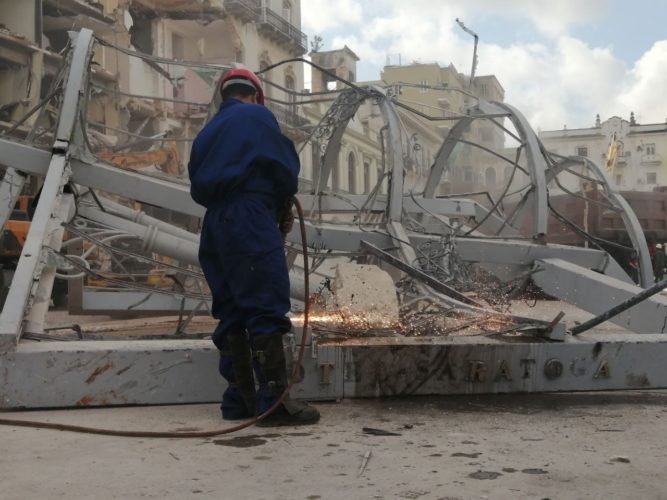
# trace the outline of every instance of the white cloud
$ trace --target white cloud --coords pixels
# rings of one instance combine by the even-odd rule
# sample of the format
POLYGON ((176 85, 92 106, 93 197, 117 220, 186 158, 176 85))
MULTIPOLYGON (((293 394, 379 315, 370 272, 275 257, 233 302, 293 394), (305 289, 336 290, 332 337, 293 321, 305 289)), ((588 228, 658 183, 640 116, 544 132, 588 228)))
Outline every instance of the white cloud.
POLYGON ((319 34, 327 30, 338 28, 342 26, 358 25, 362 22, 363 16, 363 12, 361 2, 353 0, 339 0, 335 1, 327 0, 304 0, 302 3, 302 27, 307 31, 314 34, 319 34))
MULTIPOLYGON (((617 57, 609 47, 593 47, 569 34, 573 26, 592 22, 604 12, 605 0, 550 0, 410 0, 369 0, 362 2, 347 1, 334 3, 341 19, 350 19, 352 26, 339 21, 337 28, 328 33, 327 48, 341 47, 346 44, 361 57, 360 65, 380 70, 388 54, 401 54, 403 63, 436 61, 443 65, 454 64, 459 71, 469 73, 472 55, 472 39, 455 24, 457 16, 474 29, 476 18, 495 16, 507 20, 508 28, 529 24, 542 35, 538 42, 504 46, 486 43, 482 34, 479 50, 479 74, 495 74, 506 91, 506 101, 521 110, 536 128, 547 129, 583 127, 593 125, 597 113, 604 120, 613 115, 628 117, 631 109, 642 122, 663 122, 667 115, 667 41, 658 42, 631 67, 617 57)), ((301 7, 306 11, 316 7, 324 13, 332 12, 325 2, 305 0, 301 7)), ((327 26, 334 26, 329 18, 327 26)))
POLYGON ((655 43, 636 63, 631 71, 624 90, 617 96, 617 103, 629 110, 634 111, 640 123, 659 123, 667 121, 667 39, 655 43))
POLYGON ((565 36, 557 39, 553 47, 544 44, 516 45, 510 47, 482 46, 480 72, 495 74, 506 90, 505 100, 520 109, 534 126, 543 129, 561 128, 566 124, 571 127, 591 126, 594 122, 596 113, 600 113, 603 120, 610 114, 625 114, 625 109, 619 109, 615 99, 621 90, 628 73, 625 64, 613 56, 609 49, 592 48, 579 40, 565 36))
POLYGON ((473 14, 489 13, 512 18, 522 17, 532 22, 537 29, 546 35, 555 36, 567 33, 570 27, 590 22, 601 15, 609 4, 603 0, 588 0, 584 2, 580 0, 504 0, 500 1, 494 0, 480 0, 469 2, 462 1, 473 5, 473 14))

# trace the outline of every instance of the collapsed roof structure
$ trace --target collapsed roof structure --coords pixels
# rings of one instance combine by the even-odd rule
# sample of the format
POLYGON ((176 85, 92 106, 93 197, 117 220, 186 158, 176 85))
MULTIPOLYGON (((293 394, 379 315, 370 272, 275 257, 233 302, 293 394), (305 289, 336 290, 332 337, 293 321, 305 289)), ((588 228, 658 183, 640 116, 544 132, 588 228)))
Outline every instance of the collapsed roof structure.
MULTIPOLYGON (((306 334, 312 355, 304 361, 304 379, 294 389, 294 395, 314 399, 383 395, 626 389, 667 387, 662 359, 667 350, 664 334, 667 300, 655 295, 610 319, 627 330, 623 333, 568 330, 561 315, 541 320, 516 316, 506 311, 510 299, 531 291, 566 301, 597 315, 643 291, 593 237, 594 248, 547 244, 550 216, 587 234, 552 208, 548 191, 569 176, 585 180, 590 188, 572 195, 615 212, 623 220, 639 264, 641 286, 649 287, 653 280, 647 245, 637 218, 598 165, 586 158, 550 155, 519 110, 509 105, 466 94, 466 110, 461 116, 430 116, 402 102, 394 87, 360 86, 332 74, 342 86, 316 95, 285 88, 291 109, 331 102, 318 123, 299 125, 301 145, 316 143, 317 176, 298 196, 308 213, 305 224, 316 288, 305 290, 297 262, 299 235, 294 230, 287 240, 295 305, 317 295, 333 294, 306 334), (362 106, 371 107, 384 124, 379 140, 383 166, 375 187, 365 194, 342 193, 329 187, 345 130, 362 106), (340 284, 325 292, 327 280, 335 280, 340 263, 350 261, 385 269, 391 276, 399 307, 398 324, 379 325, 326 308, 328 304, 346 305, 340 284), (438 195, 438 186, 463 147, 481 149, 511 168, 500 196, 483 203, 463 194, 438 195), (403 173, 413 151, 401 114, 419 114, 423 120, 453 122, 420 190, 406 190, 403 173), (475 121, 484 121, 518 144, 515 157, 509 158, 463 135, 475 121)), ((95 51, 103 47, 149 63, 154 72, 183 75, 189 69, 210 85, 210 113, 216 106, 215 82, 227 66, 164 59, 116 46, 85 29, 72 35, 71 48, 46 97, 0 136, 0 161, 7 166, 0 188, 0 223, 5 224, 28 177, 44 179, 30 227, 0 318, 0 407, 45 407, 218 401, 221 387, 212 381, 218 354, 208 340, 181 334, 190 317, 207 307, 209 298, 198 267, 196 223, 205 210, 192 201, 182 170, 140 170, 112 161, 112 154, 136 143, 190 143, 192 135, 143 134, 140 126, 102 124, 91 119, 93 99, 101 93, 118 96, 116 88, 99 85, 90 69, 95 51), (55 279, 77 282, 81 308, 132 310, 179 310, 184 313, 177 337, 145 339, 79 339, 46 331, 45 320, 55 279), (169 283, 139 280, 130 264, 140 262, 164 270, 169 283), (31 117, 57 107, 57 120, 50 130, 31 117), (94 289, 80 284, 84 278, 110 285, 94 289), (162 218, 148 215, 136 207, 155 207, 162 218)), ((124 95, 142 102, 154 100, 168 107, 203 105, 176 96, 124 95)), ((358 300, 373 307, 372 286, 358 300)), ((463 92, 442 87, 437 92, 463 92)))

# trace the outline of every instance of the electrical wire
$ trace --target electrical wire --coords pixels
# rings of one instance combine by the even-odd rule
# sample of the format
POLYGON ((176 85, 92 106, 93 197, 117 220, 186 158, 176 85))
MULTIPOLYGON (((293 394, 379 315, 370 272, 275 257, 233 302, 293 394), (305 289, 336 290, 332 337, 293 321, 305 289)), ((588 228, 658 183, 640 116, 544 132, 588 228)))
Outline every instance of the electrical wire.
POLYGON ((158 265, 161 267, 199 279, 204 279, 203 273, 184 268, 167 263, 124 249, 110 246, 103 241, 88 235, 78 230, 70 223, 66 223, 62 225, 69 231, 83 239, 92 243, 99 247, 109 251, 149 263, 153 265, 158 265))
POLYGON ((279 66, 293 62, 301 62, 307 64, 325 74, 334 80, 339 81, 363 94, 368 95, 366 96, 371 97, 375 94, 371 90, 359 86, 350 81, 343 78, 323 67, 316 64, 311 61, 304 58, 292 58, 275 63, 255 72, 258 75, 263 74, 279 66))
MULTIPOLYGON (((305 351, 310 308, 308 297, 306 297, 303 315, 302 335, 299 350, 287 387, 281 395, 267 411, 251 419, 237 425, 225 428, 206 431, 134 431, 91 427, 57 423, 5 418, 0 418, 0 425, 26 427, 41 429, 49 429, 88 434, 141 438, 198 438, 211 437, 233 433, 252 426, 265 419, 278 409, 286 399, 295 382, 300 378, 301 367, 305 351)), ((303 257, 304 281, 305 290, 309 290, 308 254, 307 245, 304 213, 301 204, 295 196, 294 203, 298 214, 302 241, 303 257)))
POLYGON ((99 37, 95 36, 96 42, 103 46, 109 47, 129 56, 155 63, 165 64, 169 66, 177 66, 203 68, 221 71, 232 69, 232 66, 225 64, 214 64, 200 63, 182 60, 176 60, 152 55, 134 50, 128 49, 112 43, 99 37))
MULTIPOLYGON (((512 170, 511 174, 505 187, 502 193, 498 198, 498 199, 490 209, 488 209, 487 213, 477 224, 465 233, 464 236, 468 236, 474 232, 478 229, 489 219, 502 203, 513 182, 516 172, 518 168, 518 160, 521 153, 521 147, 517 151, 517 160, 513 164, 514 168, 512 170)), ((503 221, 503 228, 508 221, 506 217, 503 221)))

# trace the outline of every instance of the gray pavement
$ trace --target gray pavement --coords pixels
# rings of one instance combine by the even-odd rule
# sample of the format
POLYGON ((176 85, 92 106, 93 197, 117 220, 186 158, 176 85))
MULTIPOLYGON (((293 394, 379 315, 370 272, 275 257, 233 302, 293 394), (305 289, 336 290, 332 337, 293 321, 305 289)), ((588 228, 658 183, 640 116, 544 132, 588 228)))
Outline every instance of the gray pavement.
MULTIPOLYGON (((345 401, 317 405, 322 412, 322 422, 314 427, 270 429, 251 428, 233 435, 202 439, 130 439, 0 426, 0 496, 3 500, 34 498, 102 498, 343 499, 592 498, 667 498, 667 391, 643 392, 451 397, 345 401), (378 436, 364 432, 364 426, 394 432, 399 436, 378 436), (364 471, 359 470, 370 452, 364 471)), ((112 408, 4 413, 4 416, 111 428, 161 430, 224 428, 216 405, 192 405, 188 406, 112 408)))

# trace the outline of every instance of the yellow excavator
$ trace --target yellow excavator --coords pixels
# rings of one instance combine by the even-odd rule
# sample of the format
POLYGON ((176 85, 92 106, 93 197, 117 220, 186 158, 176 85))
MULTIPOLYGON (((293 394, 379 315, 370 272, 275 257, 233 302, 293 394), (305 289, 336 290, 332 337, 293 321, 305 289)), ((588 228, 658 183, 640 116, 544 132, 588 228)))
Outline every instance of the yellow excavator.
POLYGON ((31 205, 34 197, 22 195, 18 197, 16 204, 8 220, 6 221, 0 241, 0 262, 4 269, 14 269, 18 261, 30 227, 31 213, 31 205))

